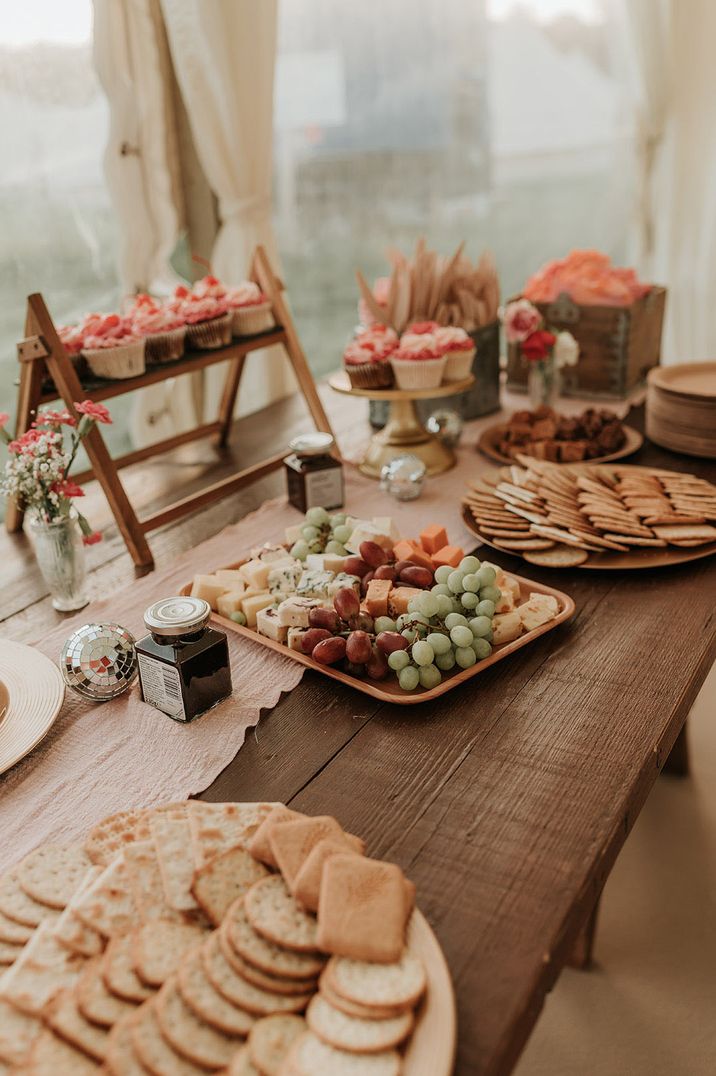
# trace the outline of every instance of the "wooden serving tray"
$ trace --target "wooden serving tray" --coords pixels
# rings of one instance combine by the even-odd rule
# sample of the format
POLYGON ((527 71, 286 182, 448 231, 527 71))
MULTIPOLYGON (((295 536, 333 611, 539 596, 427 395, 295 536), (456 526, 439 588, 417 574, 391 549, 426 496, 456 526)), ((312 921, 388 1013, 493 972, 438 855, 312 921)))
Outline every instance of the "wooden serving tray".
MULTIPOLYGON (((484 455, 497 462, 505 464, 514 464, 518 461, 513 458, 502 454, 498 448, 508 423, 499 423, 484 430, 478 441, 477 446, 484 455)), ((633 454, 641 448, 644 440, 643 435, 629 426, 623 425, 626 440, 622 448, 613 453, 592 458, 583 462, 590 464, 599 464, 621 459, 633 454)), ((556 465, 573 466, 576 464, 560 464, 556 465)))
MULTIPOLYGON (((401 705, 411 705, 435 699, 476 676, 490 666, 503 659, 570 618, 575 610, 575 604, 567 594, 550 587, 516 575, 521 587, 521 601, 527 601, 530 592, 549 594, 557 599, 560 610, 554 619, 511 642, 496 647, 490 656, 467 669, 453 670, 443 675, 443 680, 437 687, 430 689, 419 687, 410 693, 401 689, 396 677, 383 681, 362 680, 334 667, 321 664, 308 655, 290 649, 285 645, 261 635, 256 631, 213 612, 211 618, 214 623, 227 631, 232 631, 305 666, 384 702, 401 705)), ((185 596, 190 593, 192 584, 188 582, 179 593, 185 596)), ((242 560, 226 567, 233 569, 240 567, 246 560, 242 560)))

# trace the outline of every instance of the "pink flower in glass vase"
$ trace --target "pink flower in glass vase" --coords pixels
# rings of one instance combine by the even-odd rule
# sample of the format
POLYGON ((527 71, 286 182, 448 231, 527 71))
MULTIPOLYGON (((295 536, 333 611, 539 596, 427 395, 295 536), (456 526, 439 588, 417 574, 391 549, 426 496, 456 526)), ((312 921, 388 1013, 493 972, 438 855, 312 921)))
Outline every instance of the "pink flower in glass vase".
POLYGON ((542 317, 538 309, 528 299, 518 299, 506 305, 502 313, 502 317, 506 338, 509 343, 522 343, 542 325, 542 317))

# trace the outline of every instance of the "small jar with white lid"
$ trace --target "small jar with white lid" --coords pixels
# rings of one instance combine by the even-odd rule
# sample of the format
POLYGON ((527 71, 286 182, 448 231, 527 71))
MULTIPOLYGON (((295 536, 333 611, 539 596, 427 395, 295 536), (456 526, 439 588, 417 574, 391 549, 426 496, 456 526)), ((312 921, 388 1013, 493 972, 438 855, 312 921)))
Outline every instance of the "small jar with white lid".
POLYGON ((291 454, 284 459, 287 477, 288 498, 290 503, 304 514, 310 507, 321 507, 331 510, 341 507, 344 501, 343 471, 341 461, 334 455, 335 441, 331 434, 319 431, 299 435, 289 443, 291 454))

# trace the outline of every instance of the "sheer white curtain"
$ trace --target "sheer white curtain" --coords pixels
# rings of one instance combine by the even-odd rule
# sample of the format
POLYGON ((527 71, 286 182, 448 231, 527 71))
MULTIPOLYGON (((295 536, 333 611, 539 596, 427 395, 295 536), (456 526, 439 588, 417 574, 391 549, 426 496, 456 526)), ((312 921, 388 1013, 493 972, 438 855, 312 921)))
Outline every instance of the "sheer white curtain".
POLYGON ((645 180, 642 204, 641 269, 653 279, 668 286, 664 362, 694 361, 716 355, 716 319, 713 314, 716 285, 716 70, 712 55, 716 31, 716 4, 711 0, 627 0, 633 54, 638 80, 642 166, 645 180))
MULTIPOLYGON (((277 27, 277 0, 161 0, 175 71, 189 119, 196 150, 208 180, 219 201, 221 225, 211 258, 213 271, 228 282, 237 282, 246 275, 254 246, 261 241, 276 266, 277 252, 271 221, 273 113, 273 90, 277 27)), ((293 377, 281 349, 270 349, 250 355, 239 395, 239 412, 253 411, 294 389, 293 377)), ((215 413, 223 375, 221 367, 206 371, 205 406, 209 418, 215 413)))

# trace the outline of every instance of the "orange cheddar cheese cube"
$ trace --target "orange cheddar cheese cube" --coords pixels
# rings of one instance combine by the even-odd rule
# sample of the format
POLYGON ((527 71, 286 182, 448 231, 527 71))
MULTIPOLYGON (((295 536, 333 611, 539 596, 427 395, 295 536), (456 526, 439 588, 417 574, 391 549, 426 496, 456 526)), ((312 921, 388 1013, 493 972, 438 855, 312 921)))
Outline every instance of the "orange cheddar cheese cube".
POLYGON ((415 543, 408 539, 402 539, 394 545, 393 551, 396 561, 411 559, 411 555, 415 549, 415 543))
POLYGON ((444 565, 452 567, 457 567, 464 556, 463 550, 459 547, 447 545, 433 555, 433 562, 436 567, 444 565))
POLYGON ((430 555, 423 550, 419 546, 415 545, 412 552, 407 559, 414 563, 415 565, 426 568, 430 571, 434 571, 434 562, 430 555))
POLYGON ((388 599, 392 586, 392 580, 377 579, 373 579, 369 581, 365 599, 365 606, 369 615, 375 618, 388 615, 388 599))
POLYGON ((411 599, 425 592, 419 589, 406 586, 400 586, 392 589, 389 596, 388 605, 388 613, 393 618, 408 612, 408 604, 411 599))
POLYGON ((448 545, 448 539, 446 531, 444 527, 438 524, 433 524, 423 530, 420 535, 420 542, 423 550, 431 556, 438 552, 441 549, 448 545))

